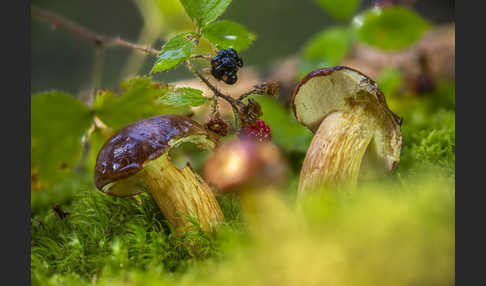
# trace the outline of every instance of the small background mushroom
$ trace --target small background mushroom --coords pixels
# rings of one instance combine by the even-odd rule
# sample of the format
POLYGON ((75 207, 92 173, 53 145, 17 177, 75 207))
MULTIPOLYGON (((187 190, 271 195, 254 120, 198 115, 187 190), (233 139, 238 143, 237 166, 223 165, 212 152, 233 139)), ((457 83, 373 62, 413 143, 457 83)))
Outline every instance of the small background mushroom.
POLYGON ((240 200, 243 213, 254 234, 258 235, 287 228, 282 223, 287 224, 294 220, 288 217, 289 211, 280 196, 280 190, 287 179, 288 167, 286 162, 278 147, 272 143, 262 142, 246 139, 238 139, 224 145, 219 146, 206 162, 204 166, 204 175, 209 184, 213 184, 219 193, 227 195, 236 195, 240 200))

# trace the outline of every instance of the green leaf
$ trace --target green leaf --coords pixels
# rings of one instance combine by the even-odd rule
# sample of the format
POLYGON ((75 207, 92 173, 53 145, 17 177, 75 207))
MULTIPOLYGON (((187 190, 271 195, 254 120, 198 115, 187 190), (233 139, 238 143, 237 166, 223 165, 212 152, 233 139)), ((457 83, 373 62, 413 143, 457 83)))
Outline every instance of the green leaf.
POLYGON ((428 22, 414 12, 406 8, 397 6, 382 9, 376 8, 369 10, 356 18, 354 22, 357 33, 358 39, 371 46, 386 50, 397 50, 406 48, 417 41, 429 26, 428 22))
POLYGON ((292 151, 305 153, 312 139, 313 135, 309 130, 297 122, 290 110, 286 109, 277 101, 273 98, 266 96, 257 96, 253 98, 261 105, 264 114, 262 118, 270 127, 272 135, 272 141, 288 151, 292 151))
POLYGON ((313 60, 324 60, 328 62, 328 64, 333 66, 337 64, 346 56, 350 49, 351 43, 351 35, 349 29, 341 27, 332 27, 324 30, 316 35, 305 45, 304 52, 304 57, 313 60))
POLYGON ((186 12, 192 20, 196 21, 199 27, 203 27, 209 23, 213 21, 223 13, 227 7, 231 2, 231 0, 180 0, 186 12))
POLYGON ((191 88, 179 88, 168 92, 164 94, 164 95, 157 99, 157 102, 167 105, 176 106, 199 106, 203 104, 207 101, 206 97, 201 94, 204 93, 200 90, 191 88))
POLYGON ((82 138, 85 134, 93 122, 93 117, 89 108, 77 99, 65 93, 55 91, 34 95, 31 100, 31 181, 33 190, 38 190, 49 186, 59 181, 64 177, 66 177, 79 160, 83 149, 82 138))
POLYGON ((177 107, 169 106, 156 102, 157 99, 169 91, 168 86, 162 83, 152 82, 151 77, 138 77, 122 83, 122 88, 124 91, 120 96, 116 96, 112 91, 108 90, 98 93, 93 106, 96 115, 109 127, 117 130, 125 126, 134 121, 160 114, 174 113, 183 114, 188 113, 188 109, 184 107, 177 107))
POLYGON ((321 7, 328 13, 332 16, 337 19, 342 20, 348 19, 355 14, 358 8, 361 3, 361 0, 317 0, 321 7))
POLYGON ((206 26, 203 31, 203 36, 214 44, 220 49, 225 49, 232 48, 239 52, 240 51, 246 50, 249 46, 256 38, 254 34, 248 31, 241 25, 231 21, 224 20, 212 23, 206 26))
POLYGON ((150 73, 151 74, 164 71, 177 66, 182 62, 190 57, 194 44, 191 38, 196 34, 188 32, 179 34, 169 40, 164 44, 160 53, 150 73))

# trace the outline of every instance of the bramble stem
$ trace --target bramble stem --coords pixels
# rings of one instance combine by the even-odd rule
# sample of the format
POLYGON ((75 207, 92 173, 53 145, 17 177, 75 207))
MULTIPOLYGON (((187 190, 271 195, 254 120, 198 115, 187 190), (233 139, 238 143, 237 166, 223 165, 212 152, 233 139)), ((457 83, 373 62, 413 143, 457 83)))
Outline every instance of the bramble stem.
POLYGON ((53 13, 37 7, 31 5, 31 13, 32 17, 40 19, 50 23, 53 27, 58 28, 62 28, 71 32, 75 34, 81 38, 89 41, 98 46, 102 46, 106 47, 111 46, 118 46, 125 47, 142 51, 149 54, 158 55, 160 51, 149 47, 133 43, 120 39, 120 37, 112 37, 101 35, 89 30, 82 26, 71 21, 65 19, 53 13))
POLYGON ((201 54, 199 55, 192 55, 191 54, 190 59, 204 59, 210 61, 212 59, 211 55, 207 54, 201 54))
POLYGON ((265 93, 259 89, 253 89, 239 96, 238 99, 240 101, 251 95, 264 95, 265 93))
POLYGON ((218 115, 219 113, 218 106, 218 102, 217 97, 212 97, 211 99, 213 102, 212 110, 211 115, 218 115))
POLYGON ((210 83, 208 79, 206 78, 187 60, 185 64, 189 70, 208 86, 214 94, 214 96, 218 98, 220 97, 222 98, 229 103, 232 107, 235 118, 235 128, 238 129, 239 127, 240 120, 239 115, 239 108, 243 107, 243 103, 235 99, 220 92, 214 85, 210 83))
MULTIPOLYGON (((31 5, 31 16, 45 21, 57 28, 62 28, 71 32, 83 39, 91 42, 99 49, 97 52, 97 61, 95 69, 95 78, 93 84, 95 91, 99 84, 99 75, 96 75, 101 68, 101 64, 98 59, 102 56, 102 47, 118 46, 138 50, 148 54, 157 55, 162 51, 145 46, 123 40, 119 37, 111 37, 98 34, 80 25, 65 19, 53 13, 31 5)), ((235 118, 235 127, 238 128, 240 122, 239 111, 244 105, 243 103, 233 98, 222 93, 212 84, 186 59, 185 64, 187 68, 210 88, 216 98, 220 97, 229 103, 232 107, 235 118)), ((192 55, 190 59, 201 58, 211 60, 211 55, 192 55)))

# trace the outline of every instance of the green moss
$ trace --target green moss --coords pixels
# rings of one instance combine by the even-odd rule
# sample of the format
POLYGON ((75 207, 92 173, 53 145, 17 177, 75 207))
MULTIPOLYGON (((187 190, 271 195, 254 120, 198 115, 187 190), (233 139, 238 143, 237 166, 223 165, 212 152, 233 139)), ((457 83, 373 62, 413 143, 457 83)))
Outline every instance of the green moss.
MULTIPOLYGON (((251 232, 225 224, 209 241, 216 242, 218 250, 200 256, 192 256, 172 238, 139 226, 148 223, 144 214, 129 230, 119 235, 110 243, 98 246, 99 250, 89 254, 104 262, 90 275, 84 275, 81 270, 68 267, 68 263, 87 261, 82 251, 89 251, 81 235, 75 240, 68 240, 63 246, 72 252, 49 274, 43 272, 38 250, 33 255, 33 285, 90 285, 95 282, 99 285, 228 285, 323 285, 331 282, 335 285, 376 285, 383 283, 390 285, 447 285, 453 283, 454 231, 454 190, 445 179, 419 181, 416 187, 402 186, 401 194, 387 191, 396 185, 381 184, 379 188, 362 188, 358 194, 351 197, 341 194, 309 198, 298 212, 295 207, 281 210, 286 216, 275 215, 285 221, 276 221, 271 218, 263 221, 264 232, 251 232), (170 269, 167 265, 169 259, 186 265, 182 268, 170 269), (150 253, 156 253, 162 257, 155 257, 150 253), (209 254, 211 258, 200 260, 209 254)), ((52 254, 63 247, 47 244, 43 245, 52 254)), ((54 263, 48 258, 43 261, 48 264, 54 263)), ((61 229, 70 224, 61 222, 61 229)))
MULTIPOLYGON (((216 255, 217 250, 214 237, 203 233, 194 221, 194 230, 187 233, 183 236, 176 236, 171 233, 169 228, 155 203, 148 194, 143 194, 133 198, 118 198, 109 196, 91 188, 78 190, 71 203, 61 206, 69 214, 62 220, 52 209, 32 217, 31 264, 33 277, 51 276, 57 273, 69 273, 80 277, 84 281, 88 281, 94 276, 107 269, 118 268, 122 270, 146 270, 156 265, 169 272, 182 272, 193 263, 216 255)), ((231 221, 236 222, 238 217, 238 210, 228 198, 224 198, 221 204, 226 215, 231 221)), ((232 227, 238 227, 237 223, 231 223, 232 227)))
MULTIPOLYGON (((337 285, 426 285, 451 284, 454 252, 453 247, 454 233, 455 119, 453 86, 442 83, 436 93, 414 97, 404 96, 392 96, 387 99, 392 109, 403 118, 403 144, 401 160, 396 171, 386 180, 364 184, 356 195, 344 194, 315 198, 298 213, 295 207, 299 168, 305 154, 286 150, 285 155, 292 165, 287 186, 283 186, 280 197, 288 208, 288 220, 279 225, 286 226, 277 233, 254 234, 250 231, 240 210, 238 196, 221 196, 218 200, 225 216, 225 222, 212 234, 204 234, 198 227, 198 222, 193 220, 194 229, 183 236, 174 236, 150 195, 142 194, 132 198, 115 198, 97 191, 92 183, 92 175, 82 172, 69 177, 62 183, 31 196, 31 269, 32 285, 168 285, 217 285, 222 284, 245 285, 308 285, 314 282, 321 285, 330 281, 337 285), (56 203, 69 214, 62 220, 52 208, 56 203), (307 225, 303 230, 295 225, 307 225)), ((200 154, 193 163, 199 169, 206 154, 200 154)))

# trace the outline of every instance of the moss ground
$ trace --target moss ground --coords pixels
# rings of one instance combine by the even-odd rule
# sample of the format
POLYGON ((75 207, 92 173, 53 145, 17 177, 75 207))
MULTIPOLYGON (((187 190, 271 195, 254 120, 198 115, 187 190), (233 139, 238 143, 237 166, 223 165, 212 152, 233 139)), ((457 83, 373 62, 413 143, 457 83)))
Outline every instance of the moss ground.
MULTIPOLYGON (((278 197, 285 207, 274 218, 262 219, 259 232, 247 225, 236 197, 218 197, 226 222, 212 234, 203 234, 195 220, 193 230, 183 236, 174 236, 153 200, 147 193, 126 199, 108 196, 94 189, 90 172, 77 172, 60 184, 31 196, 31 273, 32 285, 231 285, 308 285, 449 285, 454 278, 454 244, 455 120, 453 86, 446 84, 439 86, 438 92, 414 97, 395 97, 387 99, 392 110, 403 117, 403 147, 401 161, 396 171, 386 180, 364 184, 359 193, 352 195, 331 195, 312 199, 301 209, 295 208, 296 172, 290 177, 288 186, 278 197), (62 218, 54 209, 55 204, 68 214, 62 218)), ((305 154, 291 153, 288 159, 299 162, 305 154)))

